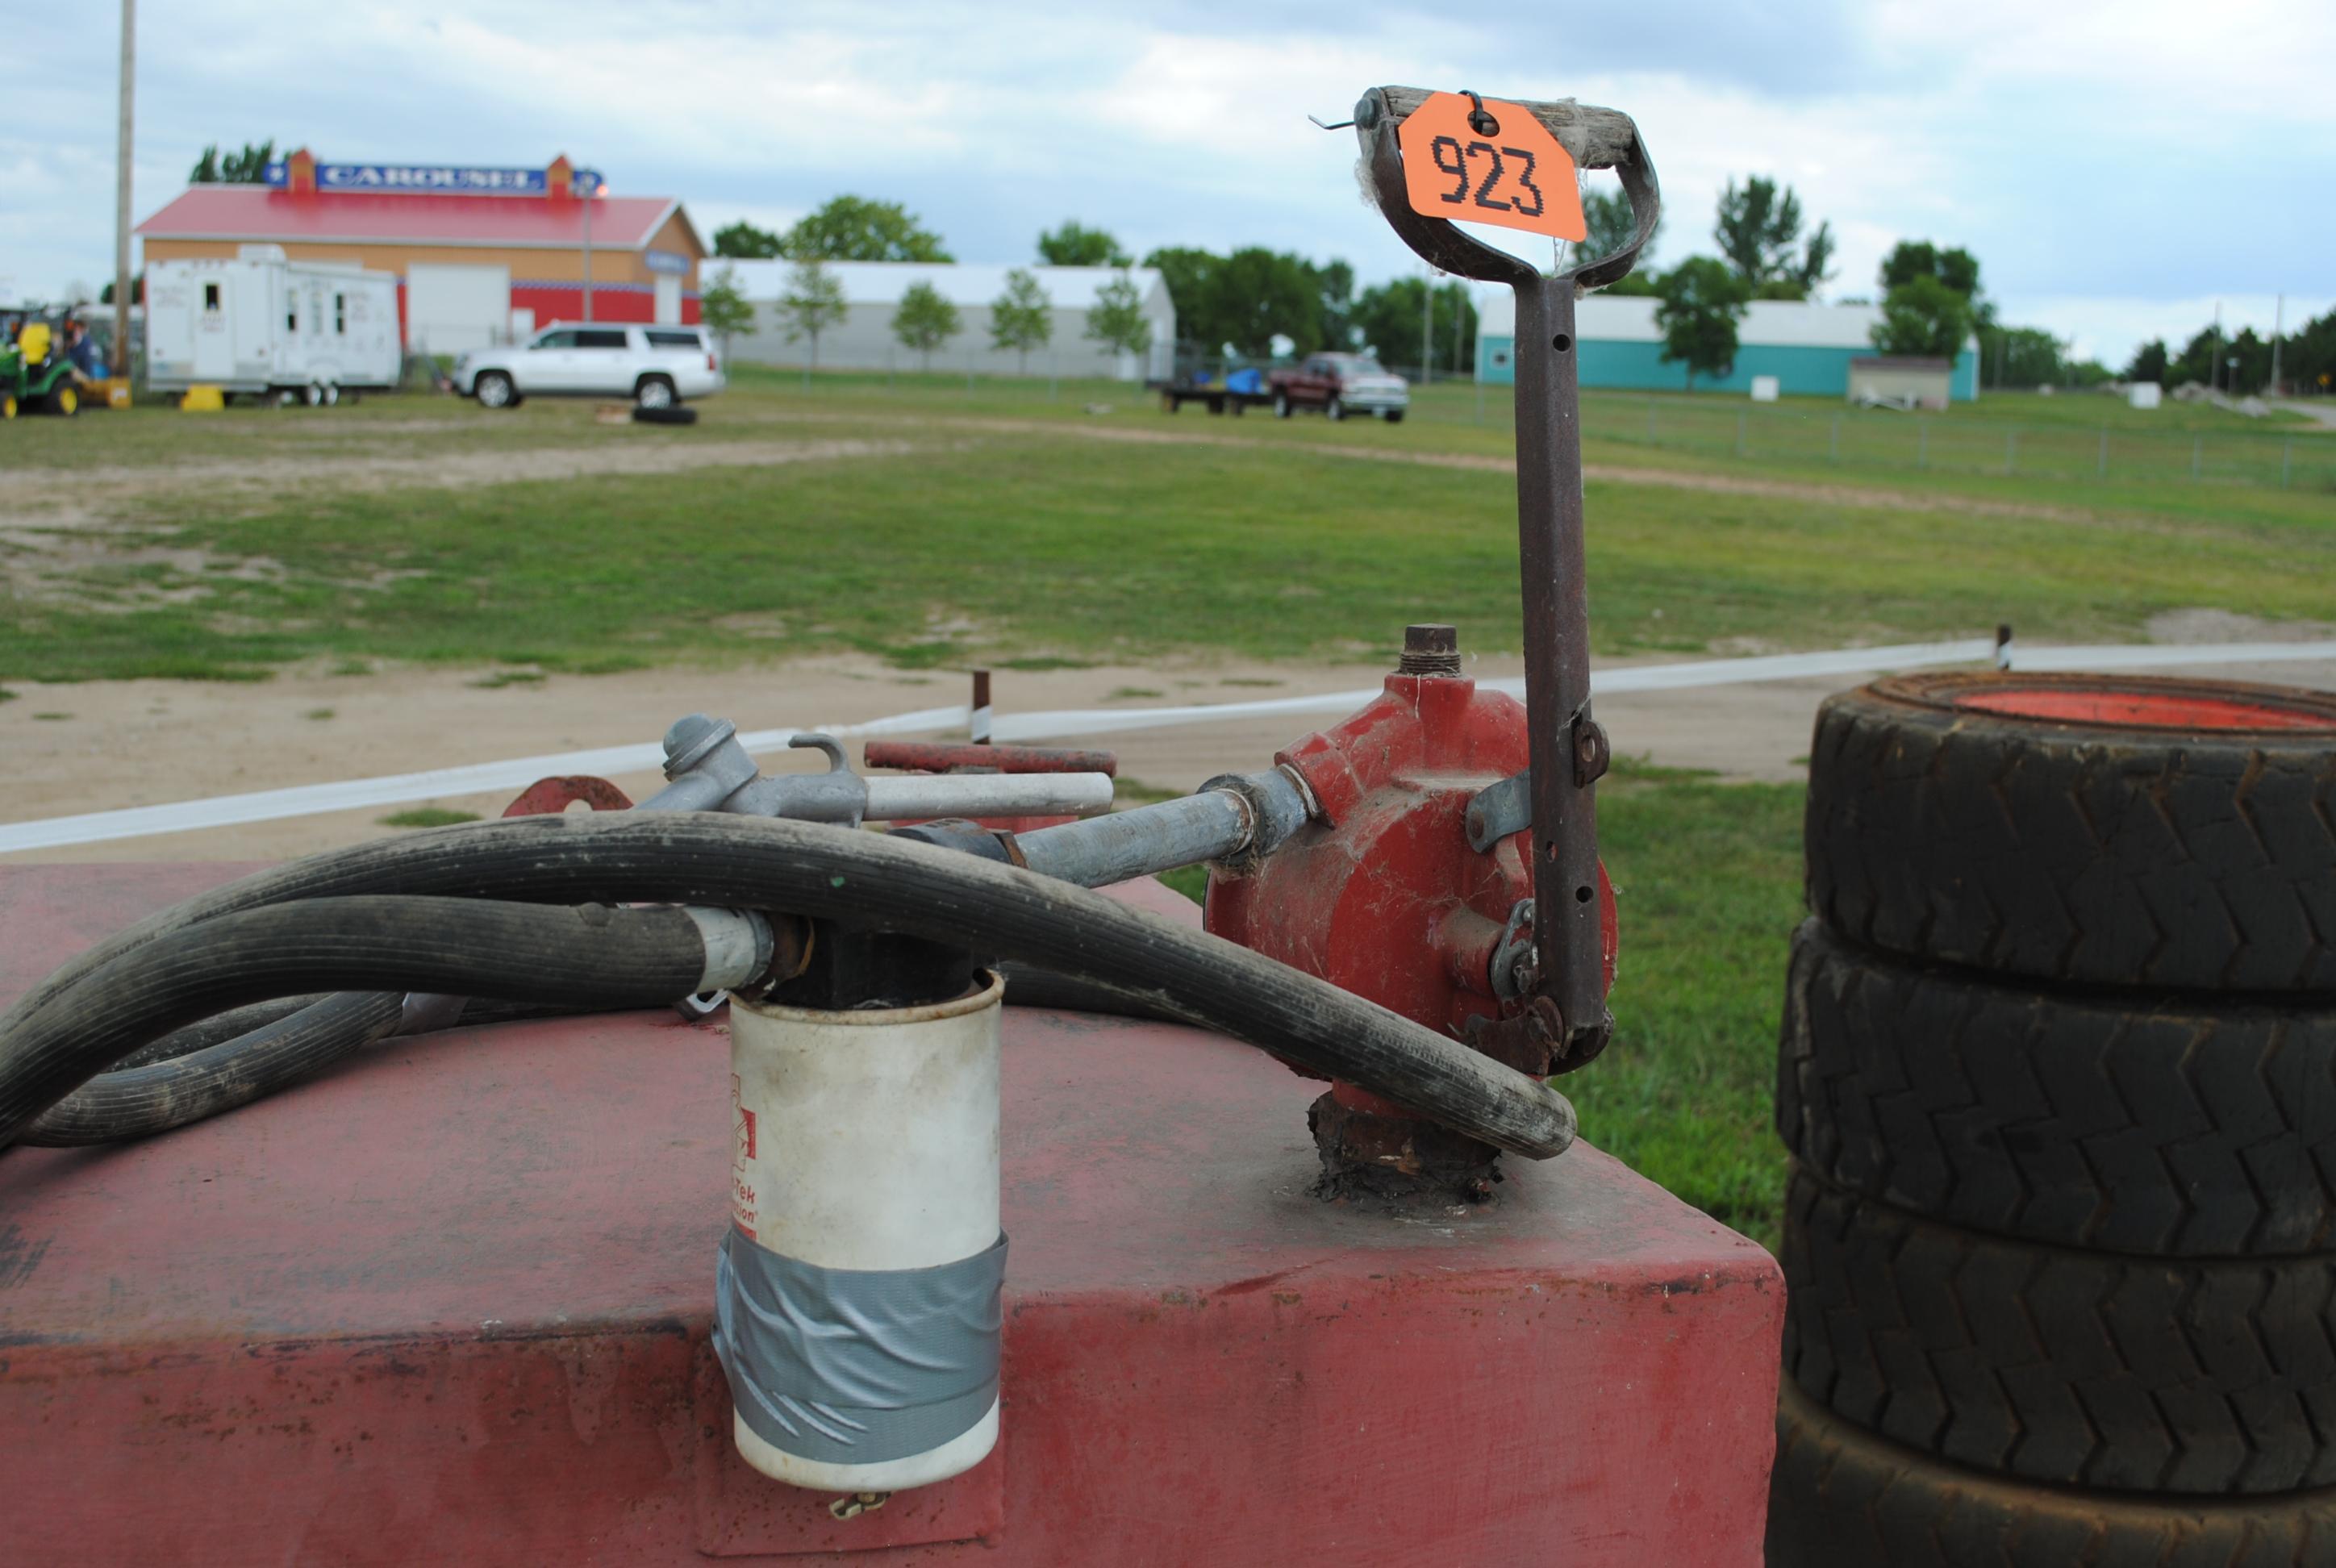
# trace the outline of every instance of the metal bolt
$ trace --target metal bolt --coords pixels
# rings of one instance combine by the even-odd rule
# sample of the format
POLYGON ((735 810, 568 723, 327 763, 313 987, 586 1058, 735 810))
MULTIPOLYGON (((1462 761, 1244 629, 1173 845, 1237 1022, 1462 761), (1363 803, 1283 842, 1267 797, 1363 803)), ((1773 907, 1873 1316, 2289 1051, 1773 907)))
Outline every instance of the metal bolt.
POLYGON ((1446 624, 1416 624, 1406 627, 1404 648, 1397 673, 1427 677, 1457 677, 1462 671, 1455 627, 1446 624))

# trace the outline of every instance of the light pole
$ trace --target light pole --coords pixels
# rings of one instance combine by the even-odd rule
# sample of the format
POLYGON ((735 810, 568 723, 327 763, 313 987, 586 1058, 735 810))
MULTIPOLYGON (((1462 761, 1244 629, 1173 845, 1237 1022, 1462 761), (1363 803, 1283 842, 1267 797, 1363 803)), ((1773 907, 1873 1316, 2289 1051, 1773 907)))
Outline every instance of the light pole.
POLYGON ((113 332, 111 348, 111 369, 113 378, 125 381, 131 373, 130 348, 131 291, 130 259, 134 68, 134 0, 122 0, 121 23, 113 332))
POLYGON ((2269 391, 2273 395, 2278 395, 2281 388, 2282 348, 2281 341, 2283 326, 2283 293, 2276 297, 2274 326, 2272 341, 2272 352, 2269 391))

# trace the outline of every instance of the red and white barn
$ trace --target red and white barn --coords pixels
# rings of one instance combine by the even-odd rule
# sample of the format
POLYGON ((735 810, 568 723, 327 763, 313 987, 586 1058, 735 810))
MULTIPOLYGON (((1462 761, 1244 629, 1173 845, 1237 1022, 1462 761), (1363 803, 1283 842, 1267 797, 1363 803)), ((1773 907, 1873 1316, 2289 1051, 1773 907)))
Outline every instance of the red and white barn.
POLYGON ((698 273, 706 250, 677 198, 610 195, 595 175, 579 173, 563 156, 542 170, 469 169, 426 165, 321 164, 304 149, 269 169, 270 183, 192 186, 137 227, 146 260, 235 257, 245 245, 275 245, 290 259, 349 263, 398 276, 400 318, 407 346, 418 351, 457 352, 520 336, 554 319, 691 323, 698 319, 698 273))

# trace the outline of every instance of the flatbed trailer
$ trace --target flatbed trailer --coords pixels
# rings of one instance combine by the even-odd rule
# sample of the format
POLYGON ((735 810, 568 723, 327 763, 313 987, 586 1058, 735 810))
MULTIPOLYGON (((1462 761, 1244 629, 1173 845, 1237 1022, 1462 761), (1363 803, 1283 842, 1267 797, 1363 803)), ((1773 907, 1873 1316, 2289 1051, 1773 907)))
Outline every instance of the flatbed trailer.
POLYGON ((1248 406, 1269 406, 1272 401, 1271 391, 1245 392, 1234 390, 1221 385, 1183 385, 1168 382, 1149 382, 1146 387, 1160 394, 1164 413, 1175 414, 1187 402, 1203 403, 1211 414, 1241 414, 1248 406))

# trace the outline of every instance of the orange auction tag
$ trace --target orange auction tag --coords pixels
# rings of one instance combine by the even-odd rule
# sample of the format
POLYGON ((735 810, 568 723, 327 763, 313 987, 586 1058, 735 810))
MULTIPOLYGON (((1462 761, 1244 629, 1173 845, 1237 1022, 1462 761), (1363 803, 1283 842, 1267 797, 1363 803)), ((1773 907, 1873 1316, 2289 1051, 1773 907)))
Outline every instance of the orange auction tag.
POLYGON ((1486 99, 1480 105, 1463 93, 1436 93, 1402 122, 1398 131, 1408 198, 1413 209, 1424 215, 1514 228, 1577 241, 1587 238, 1573 161, 1556 138, 1525 109, 1516 103, 1486 99))

